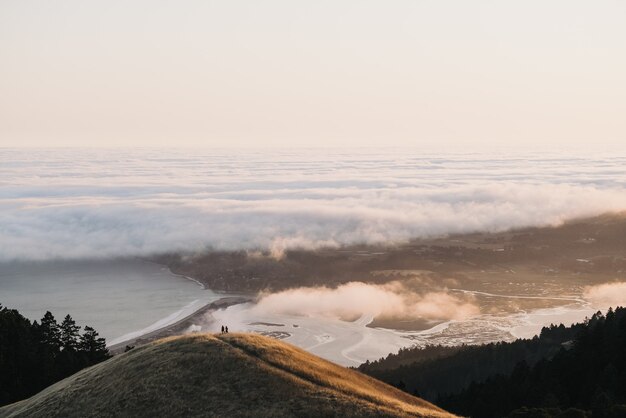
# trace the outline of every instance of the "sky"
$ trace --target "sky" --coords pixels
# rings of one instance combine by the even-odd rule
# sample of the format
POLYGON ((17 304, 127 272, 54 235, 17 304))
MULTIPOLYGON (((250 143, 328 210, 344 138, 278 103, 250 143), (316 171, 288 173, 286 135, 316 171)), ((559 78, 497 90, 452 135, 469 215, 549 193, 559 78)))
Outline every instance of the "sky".
POLYGON ((378 1, 364 0, 168 1, 0 0, 0 146, 14 147, 85 146, 295 147, 416 146, 448 145, 458 149, 512 145, 615 149, 626 144, 626 8, 624 0, 526 0, 522 1, 412 0, 378 1))

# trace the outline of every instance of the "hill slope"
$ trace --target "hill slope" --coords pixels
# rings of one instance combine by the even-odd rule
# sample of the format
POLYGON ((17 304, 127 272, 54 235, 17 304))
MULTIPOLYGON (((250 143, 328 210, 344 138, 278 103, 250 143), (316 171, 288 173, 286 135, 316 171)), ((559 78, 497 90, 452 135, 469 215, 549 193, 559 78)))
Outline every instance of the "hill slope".
POLYGON ((447 417, 451 415, 427 402, 357 372, 333 364, 283 342, 257 335, 245 334, 220 335, 200 334, 165 339, 136 349, 84 370, 23 401, 0 408, 0 417, 47 417, 126 416, 141 417, 174 416, 284 417, 291 416, 367 416, 404 417, 408 416, 447 417))
POLYGON ((436 347, 407 349, 379 361, 363 365, 358 369, 380 379, 395 384, 402 382, 409 391, 416 391, 427 399, 436 400, 438 404, 455 413, 476 418, 525 417, 582 417, 621 418, 626 417, 626 319, 626 308, 618 307, 614 310, 609 309, 605 316, 598 312, 582 323, 566 327, 562 325, 543 329, 540 336, 529 340, 456 348, 451 353, 449 348, 436 347))
POLYGON ((584 324, 573 325, 565 328, 562 324, 558 326, 544 327, 539 336, 531 339, 521 339, 511 342, 501 342, 475 346, 445 347, 440 346, 414 347, 400 350, 398 354, 389 354, 386 358, 373 362, 362 364, 357 370, 388 383, 396 385, 402 384, 409 393, 417 393, 426 400, 435 401, 442 396, 460 392, 468 388, 470 384, 483 382, 489 378, 501 374, 510 374, 521 360, 531 366, 542 360, 551 358, 580 332, 584 324))

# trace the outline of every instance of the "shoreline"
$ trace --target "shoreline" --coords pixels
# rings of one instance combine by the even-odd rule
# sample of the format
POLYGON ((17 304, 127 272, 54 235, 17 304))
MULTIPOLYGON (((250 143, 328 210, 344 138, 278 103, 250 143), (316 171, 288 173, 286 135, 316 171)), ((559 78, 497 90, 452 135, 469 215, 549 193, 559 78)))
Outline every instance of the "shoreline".
POLYGON ((231 306, 239 304, 247 303, 253 300, 251 297, 235 296, 227 296, 207 304, 192 313, 177 321, 141 335, 113 344, 107 347, 111 354, 118 354, 124 352, 126 346, 140 346, 165 337, 183 334, 188 329, 193 325, 195 321, 214 311, 225 309, 231 306))
POLYGON ((198 286, 204 290, 210 290, 216 293, 221 293, 223 292, 212 290, 213 289, 208 289, 206 285, 200 281, 192 277, 174 272, 168 265, 160 262, 155 261, 149 258, 143 257, 134 257, 143 262, 156 265, 164 268, 173 276, 179 277, 193 282, 197 284, 198 286))
MULTIPOLYGON (((120 341, 123 336, 113 339, 111 344, 106 345, 110 352, 114 354, 121 353, 126 346, 141 345, 169 336, 182 334, 192 326, 194 321, 202 322, 205 314, 221 309, 225 309, 230 306, 242 303, 246 303, 254 300, 255 295, 251 294, 232 292, 216 291, 207 288, 205 284, 194 278, 189 276, 173 272, 169 266, 147 258, 141 257, 135 257, 138 261, 158 266, 166 270, 171 276, 193 282, 203 290, 209 290, 218 296, 218 299, 212 300, 174 320, 168 321, 169 317, 164 318, 147 328, 125 334, 129 337, 120 341), (162 321, 166 322, 154 328, 152 327, 162 321)), ((189 306, 194 304, 199 301, 196 300, 170 316, 175 316, 189 306)))

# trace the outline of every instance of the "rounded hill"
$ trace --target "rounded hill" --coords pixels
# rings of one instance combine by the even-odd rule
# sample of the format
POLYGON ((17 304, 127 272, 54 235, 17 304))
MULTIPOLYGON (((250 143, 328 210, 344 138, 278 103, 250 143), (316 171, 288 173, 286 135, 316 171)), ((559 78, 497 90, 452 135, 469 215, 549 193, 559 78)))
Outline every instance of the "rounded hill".
POLYGON ((427 402, 360 373, 331 363, 286 343, 254 334, 195 334, 165 339, 137 348, 82 371, 46 389, 33 397, 0 409, 0 417, 102 417, 106 416, 151 417, 167 416, 204 417, 412 417, 451 417, 452 415, 427 402))

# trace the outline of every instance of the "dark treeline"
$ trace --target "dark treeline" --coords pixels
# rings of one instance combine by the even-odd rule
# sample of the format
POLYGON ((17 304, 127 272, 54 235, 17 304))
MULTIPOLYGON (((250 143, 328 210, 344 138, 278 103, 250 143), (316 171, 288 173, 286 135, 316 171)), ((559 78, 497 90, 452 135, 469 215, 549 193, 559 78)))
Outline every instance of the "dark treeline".
POLYGON ((399 354, 391 354, 383 359, 361 365, 358 369, 363 372, 431 401, 436 401, 441 395, 460 392, 475 382, 481 382, 492 376, 511 373, 518 362, 524 361, 531 366, 543 359, 551 357, 559 351, 563 345, 572 340, 583 325, 568 326, 553 326, 543 328, 539 336, 532 339, 519 339, 513 342, 503 342, 474 346, 449 347, 437 346, 418 347, 400 350, 399 354))
POLYGON ((418 363, 449 357, 458 352, 466 348, 468 346, 454 346, 428 345, 424 347, 401 348, 398 353, 390 353, 387 357, 374 361, 368 361, 357 368, 362 372, 372 375, 384 375, 389 371, 404 366, 414 366, 418 363))
POLYGON ((618 308, 614 311, 609 310, 605 316, 599 312, 587 320, 571 345, 563 348, 552 358, 541 360, 532 367, 523 362, 518 363, 512 373, 493 377, 482 383, 475 383, 461 393, 441 397, 438 401, 441 406, 459 414, 475 417, 541 417, 560 416, 606 418, 626 417, 626 308, 618 308))
POLYGON ((626 308, 618 308, 614 311, 610 309, 605 316, 598 312, 583 323, 567 327, 561 325, 544 328, 539 336, 529 340, 519 340, 509 343, 499 343, 453 349, 435 346, 407 349, 381 360, 359 366, 360 370, 412 393, 419 395, 454 413, 477 418, 513 417, 611 418, 626 417, 626 308))
POLYGON ((109 357, 105 340, 91 327, 85 326, 82 335, 81 329, 69 315, 59 324, 51 313, 47 312, 38 324, 37 320, 32 322, 13 309, 0 306, 0 406, 26 398, 85 367, 101 362, 109 357))

